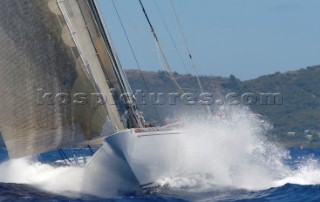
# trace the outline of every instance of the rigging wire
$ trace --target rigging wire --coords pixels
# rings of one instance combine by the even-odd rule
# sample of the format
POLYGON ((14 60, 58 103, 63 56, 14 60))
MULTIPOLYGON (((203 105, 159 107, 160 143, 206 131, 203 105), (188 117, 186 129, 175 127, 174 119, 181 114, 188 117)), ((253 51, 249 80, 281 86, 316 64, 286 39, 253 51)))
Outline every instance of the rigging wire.
POLYGON ((86 146, 89 148, 91 155, 95 154, 94 153, 91 146, 89 145, 86 146))
POLYGON ((164 18, 158 6, 158 5, 155 0, 153 0, 154 3, 156 8, 160 15, 160 17, 162 21, 165 26, 166 30, 168 33, 173 45, 174 45, 175 50, 176 50, 180 60, 184 67, 187 73, 189 73, 189 72, 185 63, 183 60, 181 55, 173 38, 172 34, 171 34, 168 26, 164 19, 164 18))
MULTIPOLYGON (((121 1, 117 1, 117 5, 120 9, 125 15, 127 19, 133 27, 136 32, 137 32, 139 36, 146 45, 149 45, 148 40, 145 34, 143 34, 136 24, 133 21, 131 16, 126 11, 121 4, 121 1)), ((160 66, 164 71, 166 76, 170 79, 171 79, 164 67, 161 60, 161 55, 159 58, 159 51, 156 43, 156 54, 153 50, 152 52, 154 57, 159 60, 160 66)), ((183 48, 185 47, 180 47, 183 48)))
POLYGON ((160 51, 159 45, 157 43, 155 44, 156 46, 156 50, 158 59, 160 66, 164 71, 162 72, 166 75, 165 76, 172 80, 173 79, 179 79, 173 76, 175 75, 170 75, 168 71, 167 72, 162 61, 160 51))
POLYGON ((203 90, 203 88, 200 79, 198 75, 194 61, 192 57, 191 51, 185 36, 182 26, 180 21, 176 10, 174 5, 173 0, 170 0, 171 4, 176 20, 182 37, 187 51, 188 53, 189 58, 192 66, 193 71, 195 72, 195 77, 196 75, 197 80, 201 93, 205 92, 203 90))
POLYGON ((154 38, 155 38, 156 43, 158 48, 159 48, 161 55, 165 63, 167 68, 166 68, 168 73, 170 77, 169 78, 173 81, 176 86, 176 87, 180 94, 184 92, 180 86, 175 79, 172 72, 173 72, 167 59, 167 58, 164 53, 163 49, 162 49, 157 35, 152 25, 147 13, 141 0, 139 0, 140 5, 143 11, 145 17, 148 23, 154 38))
POLYGON ((68 166, 68 164, 65 158, 61 152, 59 148, 58 151, 66 166, 67 164, 68 166))
POLYGON ((63 150, 64 149, 59 148, 61 149, 58 149, 59 152, 61 156, 67 165, 66 160, 68 160, 71 165, 72 163, 70 159, 69 159, 63 150))
POLYGON ((126 11, 121 4, 121 1, 117 1, 117 5, 119 9, 120 7, 121 12, 124 13, 127 19, 131 24, 135 30, 139 35, 144 42, 144 43, 148 44, 148 39, 146 38, 148 38, 138 27, 133 21, 132 19, 134 19, 129 15, 128 11, 127 13, 126 11))
POLYGON ((114 0, 112 0, 113 5, 115 10, 121 26, 126 38, 127 42, 128 43, 132 54, 134 58, 136 64, 139 70, 141 78, 142 78, 144 84, 146 84, 146 82, 144 76, 143 77, 141 67, 138 61, 135 53, 134 52, 132 45, 130 41, 126 30, 123 24, 122 20, 120 16, 117 8, 114 2, 114 0))
MULTIPOLYGON (((134 58, 136 64, 139 70, 140 76, 143 81, 143 83, 147 91, 148 94, 150 91, 148 87, 147 83, 142 73, 142 70, 135 53, 133 49, 133 47, 129 39, 129 37, 126 30, 124 26, 121 18, 116 5, 114 1, 115 0, 112 0, 112 3, 115 10, 120 23, 123 31, 125 35, 127 42, 128 43, 132 54, 134 58)), ((157 117, 159 121, 160 119, 161 121, 159 113, 155 105, 153 105, 157 117)))
POLYGON ((75 161, 75 164, 80 165, 78 159, 78 157, 76 151, 72 148, 71 148, 74 161, 75 161))

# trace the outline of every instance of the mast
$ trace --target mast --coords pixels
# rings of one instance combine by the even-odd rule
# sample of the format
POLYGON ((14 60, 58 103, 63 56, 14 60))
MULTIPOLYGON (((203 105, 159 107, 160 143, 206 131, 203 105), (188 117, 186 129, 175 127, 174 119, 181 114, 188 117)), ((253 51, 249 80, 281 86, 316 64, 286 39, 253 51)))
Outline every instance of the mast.
MULTIPOLYGON (((107 26, 102 19, 103 19, 97 0, 88 0, 88 3, 91 8, 94 18, 95 19, 100 32, 105 42, 107 49, 108 53, 113 64, 113 69, 117 78, 116 82, 111 83, 114 87, 116 84, 120 84, 120 89, 117 90, 120 92, 121 96, 124 100, 124 104, 126 105, 128 114, 128 118, 129 118, 131 123, 131 127, 139 128, 137 127, 143 127, 143 119, 137 109, 136 103, 134 98, 133 93, 128 81, 122 68, 119 59, 113 46, 109 32, 107 26)), ((122 106, 117 106, 120 108, 122 106)), ((121 112, 124 113, 126 112, 121 112)))

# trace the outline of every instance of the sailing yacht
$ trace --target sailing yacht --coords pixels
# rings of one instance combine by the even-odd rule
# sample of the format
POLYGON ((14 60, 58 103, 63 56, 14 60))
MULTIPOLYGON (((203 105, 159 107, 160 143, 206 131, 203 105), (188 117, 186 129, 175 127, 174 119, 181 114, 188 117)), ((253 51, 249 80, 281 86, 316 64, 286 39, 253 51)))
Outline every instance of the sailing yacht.
POLYGON ((65 147, 76 147, 80 145, 96 145, 100 147, 86 166, 86 177, 92 179, 97 177, 96 183, 100 183, 103 188, 104 175, 113 169, 118 171, 119 180, 130 181, 134 184, 138 184, 143 188, 148 188, 156 186, 157 182, 168 175, 172 163, 177 160, 177 144, 180 132, 169 127, 159 127, 143 128, 144 122, 143 118, 137 109, 130 87, 113 48, 106 26, 101 19, 101 14, 96 0, 1 0, 0 5, 0 92, 2 96, 0 107, 0 129, 10 158, 19 158, 65 147), (124 117, 130 121, 130 126, 120 117, 124 117))

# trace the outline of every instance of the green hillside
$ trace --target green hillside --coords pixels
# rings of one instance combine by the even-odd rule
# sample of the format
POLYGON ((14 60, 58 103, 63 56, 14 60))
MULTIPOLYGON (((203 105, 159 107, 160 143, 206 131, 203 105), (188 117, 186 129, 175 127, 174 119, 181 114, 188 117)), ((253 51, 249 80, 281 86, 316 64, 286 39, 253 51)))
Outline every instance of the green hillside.
MULTIPOLYGON (((289 146, 317 146, 320 139, 320 66, 313 66, 294 71, 263 76, 255 79, 245 81, 241 81, 232 75, 228 78, 208 76, 199 76, 205 92, 213 93, 216 100, 219 98, 225 102, 227 93, 235 93, 232 95, 237 95, 236 99, 242 103, 250 107, 254 113, 258 113, 273 124, 274 128, 270 137, 289 146), (245 93, 248 93, 257 99, 250 102, 242 102, 241 95, 249 95, 245 93), (275 100, 271 99, 267 100, 263 93, 278 93, 275 100)), ((166 75, 164 71, 154 72, 141 72, 144 79, 142 79, 140 72, 136 70, 128 70, 126 73, 133 90, 133 91, 140 90, 144 92, 164 93, 165 104, 162 103, 157 105, 150 103, 148 95, 144 98, 148 101, 145 105, 141 104, 138 106, 144 113, 146 120, 159 124, 163 124, 167 118, 174 118, 175 114, 182 112, 190 108, 179 102, 175 105, 169 105, 167 94, 177 91, 172 81, 166 75)), ((180 86, 187 92, 200 93, 197 87, 197 82, 196 77, 189 75, 180 75, 175 72, 175 76, 180 86)), ((215 102, 212 107, 216 106, 215 102)))

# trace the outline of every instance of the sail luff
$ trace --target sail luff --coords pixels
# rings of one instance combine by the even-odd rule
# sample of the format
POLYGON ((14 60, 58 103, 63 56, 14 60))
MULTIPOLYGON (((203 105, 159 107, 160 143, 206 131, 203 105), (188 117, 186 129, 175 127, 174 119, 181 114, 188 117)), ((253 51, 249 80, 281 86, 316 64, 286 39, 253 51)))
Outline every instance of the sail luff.
MULTIPOLYGON (((58 148, 83 142, 104 135, 110 135, 116 131, 124 128, 116 105, 112 105, 113 100, 104 72, 94 47, 97 43, 93 45, 90 39, 90 34, 85 25, 78 1, 73 0, 67 1, 45 0, 41 1, 25 0, 1 0, 0 5, 0 50, 2 57, 0 57, 0 92, 2 96, 0 107, 0 129, 11 159, 31 155, 58 148), (65 3, 69 4, 65 14, 69 15, 72 25, 68 27, 65 17, 58 6, 65 3), (91 98, 98 99, 97 94, 102 94, 110 103, 101 104, 91 98), (74 32, 70 33, 70 27, 72 27, 81 39, 77 41, 72 38, 74 32)), ((106 45, 102 43, 98 44, 102 47, 106 45)))
POLYGON ((126 95, 130 95, 132 94, 131 88, 129 86, 127 79, 123 74, 123 70, 122 70, 120 62, 118 58, 115 50, 113 47, 112 41, 110 36, 108 30, 107 26, 101 18, 102 18, 102 14, 100 9, 97 0, 89 0, 88 2, 92 9, 93 13, 96 17, 97 25, 99 29, 106 44, 108 54, 111 60, 113 67, 113 69, 117 78, 117 82, 118 82, 120 87, 119 92, 123 94, 125 94, 127 99, 126 102, 132 102, 131 97, 126 95))
MULTIPOLYGON (((91 38, 90 31, 83 15, 83 12, 90 12, 89 8, 82 7, 83 10, 81 10, 80 2, 73 0, 67 1, 60 1, 58 4, 66 20, 73 38, 79 51, 83 61, 88 71, 92 78, 96 87, 103 97, 106 103, 103 105, 109 114, 112 125, 116 127, 116 130, 120 130, 123 129, 119 114, 111 93, 110 89, 108 85, 97 54, 94 43, 91 38), (72 16, 69 14, 72 13, 72 16)), ((112 66, 108 67, 112 69, 112 66)))
POLYGON ((131 127, 143 127, 142 117, 138 111, 137 108, 132 90, 130 86, 127 78, 121 66, 121 64, 114 47, 113 48, 112 40, 109 33, 107 25, 104 23, 103 16, 100 9, 99 4, 97 0, 89 0, 85 2, 91 7, 93 18, 96 22, 97 29, 99 29, 101 36, 105 43, 106 51, 109 57, 112 64, 112 68, 103 68, 104 70, 108 70, 112 69, 114 74, 107 73, 109 78, 113 75, 116 77, 112 80, 111 79, 111 84, 115 87, 116 93, 118 96, 117 103, 121 114, 129 113, 128 118, 132 124, 131 127), (126 104, 126 107, 122 106, 126 104))

